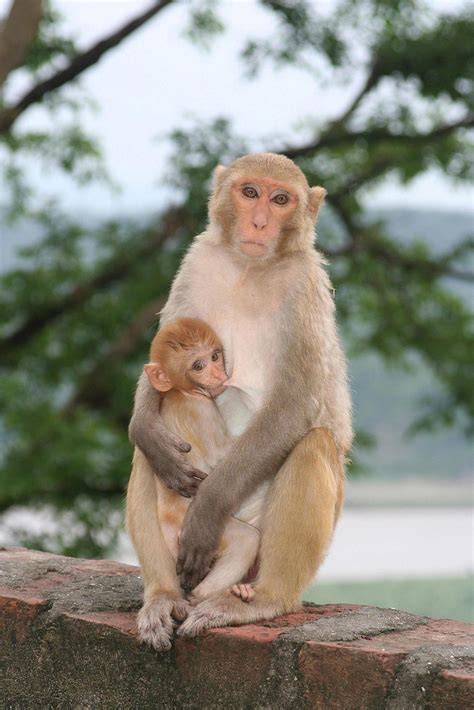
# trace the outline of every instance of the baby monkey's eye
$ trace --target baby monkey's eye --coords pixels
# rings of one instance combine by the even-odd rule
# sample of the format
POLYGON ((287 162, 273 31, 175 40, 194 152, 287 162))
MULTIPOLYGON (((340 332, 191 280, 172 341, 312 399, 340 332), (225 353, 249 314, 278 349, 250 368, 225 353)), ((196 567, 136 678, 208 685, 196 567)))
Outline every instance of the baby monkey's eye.
POLYGON ((276 204, 281 205, 285 205, 289 202, 289 198, 286 194, 282 193, 280 193, 273 197, 273 200, 276 204))
POLYGON ((212 355, 212 357, 211 355, 213 363, 218 361, 220 356, 220 352, 219 351, 215 351, 212 355))
POLYGON ((199 361, 195 361, 192 366, 192 370, 197 371, 202 371, 204 368, 204 364, 202 361, 198 360, 199 361))
POLYGON ((253 187, 249 186, 247 186, 242 189, 242 193, 247 197, 250 198, 254 198, 258 196, 257 190, 253 187))

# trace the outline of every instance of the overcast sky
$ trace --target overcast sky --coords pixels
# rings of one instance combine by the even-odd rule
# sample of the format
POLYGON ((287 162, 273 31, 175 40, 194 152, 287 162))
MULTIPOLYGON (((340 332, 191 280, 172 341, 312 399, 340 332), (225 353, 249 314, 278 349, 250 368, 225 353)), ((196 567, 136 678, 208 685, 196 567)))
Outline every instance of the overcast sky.
MULTIPOLYGON (((163 137, 176 127, 188 125, 192 116, 205 119, 221 116, 229 117, 237 131, 254 139, 273 136, 275 146, 288 141, 298 143, 302 138, 301 120, 306 116, 335 117, 344 107, 361 77, 354 76, 354 86, 341 91, 325 88, 323 94, 308 75, 295 69, 276 69, 268 65, 256 81, 246 81, 238 55, 245 37, 270 35, 274 25, 271 15, 251 0, 223 1, 221 15, 228 29, 225 35, 214 41, 208 53, 195 47, 182 37, 187 11, 185 4, 167 8, 83 75, 81 84, 99 105, 99 112, 85 112, 82 122, 99 140, 104 149, 109 172, 121 184, 122 192, 118 195, 96 186, 79 190, 61 177, 37 171, 37 181, 45 192, 62 194, 65 203, 75 208, 108 211, 148 209, 159 204, 159 178, 164 174, 168 145, 163 137)), ((151 3, 140 0, 56 0, 54 4, 65 16, 65 26, 76 38, 83 49, 151 3)), ((466 188, 454 187, 433 171, 408 186, 399 186, 391 179, 368 196, 374 206, 396 205, 423 206, 452 209, 473 209, 473 194, 466 188)), ((41 109, 32 109, 22 118, 21 127, 42 125, 43 113, 41 109)), ((431 0, 431 5, 444 10, 462 5, 456 0, 431 0)), ((7 7, 7 0, 0 0, 0 14, 7 7)), ((323 1, 318 5, 332 7, 332 0, 323 1)))

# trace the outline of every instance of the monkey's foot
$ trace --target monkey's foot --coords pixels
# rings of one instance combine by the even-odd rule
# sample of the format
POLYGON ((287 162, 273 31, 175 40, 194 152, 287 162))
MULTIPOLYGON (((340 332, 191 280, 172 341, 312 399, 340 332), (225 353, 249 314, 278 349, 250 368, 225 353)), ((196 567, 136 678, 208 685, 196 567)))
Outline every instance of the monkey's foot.
POLYGON ((284 613, 295 610, 300 606, 296 604, 290 608, 281 601, 270 599, 261 592, 254 590, 255 596, 251 603, 244 603, 240 597, 236 596, 230 591, 219 594, 203 601, 189 611, 187 618, 177 631, 177 636, 192 637, 196 636, 205 630, 211 628, 250 623, 264 619, 268 620, 284 613))
POLYGON ((184 599, 178 598, 174 598, 167 594, 163 594, 147 601, 139 612, 137 617, 138 635, 141 641, 151 646, 156 650, 161 652, 166 651, 171 649, 171 640, 173 636, 173 630, 176 623, 183 620, 187 617, 189 605, 184 599))
POLYGON ((245 602, 249 602, 255 597, 255 592, 251 584, 245 583, 239 583, 241 584, 236 584, 231 588, 231 592, 236 596, 241 598, 245 602))

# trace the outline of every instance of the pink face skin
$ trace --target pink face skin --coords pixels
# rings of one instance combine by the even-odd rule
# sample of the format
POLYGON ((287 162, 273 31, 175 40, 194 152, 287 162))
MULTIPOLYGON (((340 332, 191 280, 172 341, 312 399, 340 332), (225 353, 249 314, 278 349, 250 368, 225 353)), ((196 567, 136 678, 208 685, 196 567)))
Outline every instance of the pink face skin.
POLYGON ((241 177, 232 187, 232 198, 236 208, 237 218, 235 232, 240 252, 249 257, 263 257, 271 255, 278 241, 283 224, 290 218, 297 206, 298 202, 296 194, 286 185, 265 177, 241 177))
POLYGON ((205 352, 197 353, 193 358, 193 362, 191 368, 188 372, 188 377, 193 384, 197 385, 197 391, 201 394, 211 397, 215 397, 224 391, 228 377, 225 371, 223 355, 222 350, 217 349, 212 352, 205 352))

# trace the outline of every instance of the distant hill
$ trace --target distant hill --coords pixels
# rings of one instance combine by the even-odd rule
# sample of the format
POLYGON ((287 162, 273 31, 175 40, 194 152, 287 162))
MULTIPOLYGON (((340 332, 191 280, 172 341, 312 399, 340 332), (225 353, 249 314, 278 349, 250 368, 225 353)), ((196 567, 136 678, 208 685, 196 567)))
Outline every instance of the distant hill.
MULTIPOLYGON (((356 427, 374 433, 378 442, 374 451, 356 452, 357 459, 371 475, 384 478, 395 478, 414 475, 437 477, 461 476, 474 471, 472 449, 461 433, 453 430, 418 436, 408 441, 404 436, 404 432, 417 411, 417 404, 424 393, 433 391, 436 385, 427 367, 421 365, 412 373, 387 370, 377 357, 370 355, 350 361, 351 382, 354 398, 356 427)), ((368 218, 375 217, 385 220, 392 235, 405 242, 416 239, 426 239, 432 248, 439 252, 447 250, 460 239, 474 232, 474 215, 462 212, 444 212, 433 210, 391 209, 368 213, 368 218)), ((17 247, 33 243, 38 237, 38 229, 24 223, 13 227, 0 226, 0 271, 10 269, 17 261, 15 253, 17 247)), ((473 290, 468 285, 450 282, 450 286, 458 293, 472 302, 473 290)), ((328 217, 321 220, 319 231, 323 234, 328 217)))

